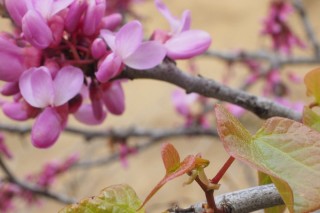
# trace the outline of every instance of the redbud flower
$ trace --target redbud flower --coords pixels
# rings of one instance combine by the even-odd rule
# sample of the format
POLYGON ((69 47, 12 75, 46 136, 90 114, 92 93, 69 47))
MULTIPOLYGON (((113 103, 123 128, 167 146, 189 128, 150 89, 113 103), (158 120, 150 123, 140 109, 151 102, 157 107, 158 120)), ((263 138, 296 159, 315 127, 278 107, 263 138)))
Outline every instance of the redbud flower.
POLYGON ((108 30, 101 30, 101 35, 112 51, 103 61, 100 66, 96 74, 97 79, 101 82, 106 82, 120 73, 122 64, 135 69, 149 69, 154 67, 161 63, 164 58, 166 53, 165 49, 159 42, 153 41, 142 42, 143 34, 142 26, 140 22, 136 21, 131 21, 123 26, 119 31, 115 34, 108 30))
POLYGON ((19 81, 20 90, 23 97, 31 106, 38 108, 44 108, 44 111, 39 114, 32 129, 32 142, 36 147, 43 148, 51 146, 57 139, 66 122, 68 110, 65 104, 79 92, 82 86, 84 78, 82 71, 79 68, 68 66, 61 69, 53 80, 50 72, 46 67, 32 68, 24 72, 19 81))
POLYGON ((191 21, 190 12, 185 10, 180 20, 173 16, 170 12, 168 8, 163 4, 162 0, 155 0, 155 3, 159 11, 168 21, 171 27, 171 32, 165 34, 161 31, 156 31, 153 35, 153 39, 163 42, 166 48, 167 52, 167 56, 173 59, 186 59, 191 58, 202 53, 208 49, 211 43, 211 39, 210 35, 206 32, 201 30, 190 30, 191 21))
POLYGON ((270 36, 272 40, 273 48, 284 53, 289 54, 291 53, 293 47, 296 46, 303 48, 305 47, 304 43, 293 33, 287 22, 288 15, 293 11, 291 4, 285 1, 272 1, 268 15, 268 17, 263 21, 263 25, 262 34, 270 36))
POLYGON ((69 6, 74 0, 36 0, 32 1, 26 0, 22 0, 18 1, 14 0, 6 0, 5 3, 7 9, 10 16, 14 21, 16 25, 22 28, 24 38, 30 42, 34 46, 38 48, 43 49, 49 46, 56 38, 59 41, 62 36, 62 31, 57 35, 55 35, 56 31, 57 25, 61 25, 60 28, 64 27, 64 23, 60 23, 59 19, 54 19, 55 15, 69 6), (51 27, 53 23, 54 27, 51 27))

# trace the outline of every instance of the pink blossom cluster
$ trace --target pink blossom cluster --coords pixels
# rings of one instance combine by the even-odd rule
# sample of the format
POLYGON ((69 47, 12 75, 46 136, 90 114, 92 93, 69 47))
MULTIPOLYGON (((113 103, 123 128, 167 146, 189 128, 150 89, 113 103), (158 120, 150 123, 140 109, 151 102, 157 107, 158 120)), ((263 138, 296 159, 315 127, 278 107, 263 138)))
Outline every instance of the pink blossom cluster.
POLYGON ((195 127, 200 126, 204 128, 210 128, 211 126, 208 120, 208 116, 210 111, 205 110, 208 100, 208 99, 199 95, 195 93, 188 94, 187 95, 185 91, 179 89, 172 92, 172 102, 174 106, 177 113, 184 118, 185 123, 184 126, 188 128, 189 127, 195 127), (200 109, 195 109, 197 104, 200 109))
POLYGON ((291 54, 293 46, 296 46, 301 48, 305 47, 304 43, 294 33, 291 29, 287 22, 289 14, 293 12, 292 5, 288 1, 284 0, 273 0, 270 5, 270 10, 269 8, 268 16, 264 19, 263 24, 262 34, 270 37, 272 41, 273 47, 276 50, 282 52, 286 54, 291 54))
POLYGON ((12 101, 3 101, 2 106, 3 112, 12 119, 19 121, 35 118, 31 135, 32 144, 39 148, 47 148, 54 144, 67 123, 69 115, 74 115, 77 120, 89 125, 101 124, 107 116, 108 112, 119 116, 125 111, 125 98, 121 80, 115 79, 127 67, 137 70, 150 69, 160 64, 166 56, 172 59, 185 59, 193 57, 207 50, 211 42, 210 35, 203 31, 190 29, 191 22, 190 11, 185 11, 180 19, 173 16, 165 5, 159 0, 154 1, 160 13, 170 22, 171 31, 155 30, 150 40, 144 42, 143 26, 137 19, 122 25, 123 19, 122 14, 114 12, 121 7, 126 8, 136 1, 89 0, 85 1, 81 0, 5 0, 4 5, 15 26, 14 33, 2 32, 0 36, 0 56, 2 63, 0 70, 0 79, 5 82, 0 94, 13 97, 12 101))
POLYGON ((42 170, 37 174, 33 174, 28 176, 27 179, 32 182, 35 182, 37 186, 41 187, 42 188, 47 188, 51 186, 54 182, 57 177, 57 176, 62 174, 68 170, 79 160, 79 156, 76 154, 72 154, 74 155, 71 155, 65 160, 61 162, 59 161, 52 161, 45 164, 42 170))

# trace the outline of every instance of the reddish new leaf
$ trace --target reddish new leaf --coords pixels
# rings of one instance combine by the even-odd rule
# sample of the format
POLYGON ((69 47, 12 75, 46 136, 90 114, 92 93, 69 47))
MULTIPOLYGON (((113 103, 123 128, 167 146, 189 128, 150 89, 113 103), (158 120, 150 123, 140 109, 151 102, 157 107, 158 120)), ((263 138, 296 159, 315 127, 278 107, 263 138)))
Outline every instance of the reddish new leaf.
POLYGON ((166 143, 164 144, 163 144, 161 153, 162 157, 166 170, 166 174, 162 180, 156 185, 146 198, 141 207, 139 208, 142 208, 152 197, 159 189, 169 181, 173 179, 188 173, 194 169, 201 167, 202 168, 206 167, 209 163, 209 161, 201 158, 199 155, 194 156, 192 155, 187 156, 181 163, 180 161, 180 157, 177 151, 174 147, 173 145, 166 143))
POLYGON ((251 136, 245 128, 227 111, 222 106, 218 105, 215 108, 217 120, 217 126, 219 134, 228 153, 237 159, 241 160, 251 166, 271 176, 272 181, 276 186, 290 212, 309 212, 320 208, 320 170, 320 133, 302 124, 292 120, 276 117, 267 120, 263 126, 255 135, 251 136))
POLYGON ((166 143, 162 145, 162 148, 161 153, 163 162, 166 169, 166 172, 167 174, 173 172, 180 167, 180 157, 177 151, 172 144, 166 143))

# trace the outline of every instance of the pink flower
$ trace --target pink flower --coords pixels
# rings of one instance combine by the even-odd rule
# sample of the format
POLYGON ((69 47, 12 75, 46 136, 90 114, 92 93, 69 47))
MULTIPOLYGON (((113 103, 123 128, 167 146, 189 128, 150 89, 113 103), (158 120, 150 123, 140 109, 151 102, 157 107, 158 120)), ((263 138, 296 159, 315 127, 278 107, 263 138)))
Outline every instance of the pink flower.
POLYGON ((114 35, 111 31, 107 30, 101 30, 101 35, 110 48, 111 49, 111 53, 107 55, 100 65, 98 70, 96 74, 97 79, 101 82, 106 82, 120 73, 122 65, 123 64, 135 69, 149 69, 154 67, 161 63, 164 58, 166 53, 165 49, 159 42, 153 41, 142 42, 143 35, 143 31, 140 22, 136 21, 131 21, 125 25, 114 35))
POLYGON ((32 68, 24 72, 20 79, 19 84, 20 90, 23 97, 31 106, 38 108, 44 108, 44 111, 39 114, 32 129, 32 143, 37 147, 42 148, 46 148, 52 145, 57 139, 67 120, 68 106, 65 104, 76 95, 80 90, 82 86, 84 78, 82 71, 79 68, 68 66, 61 69, 53 80, 50 72, 46 67, 32 68))
POLYGON ((9 14, 15 22, 17 26, 21 27, 23 32, 23 36, 34 46, 38 48, 43 49, 47 47, 54 42, 58 43, 62 36, 62 30, 57 30, 57 28, 63 29, 64 23, 60 21, 61 19, 53 17, 58 13, 68 7, 74 0, 36 0, 32 1, 26 0, 22 0, 18 1, 14 0, 6 0, 5 4, 9 14))
POLYGON ((273 47, 274 49, 282 52, 287 54, 291 53, 293 47, 296 46, 303 48, 305 47, 304 43, 293 33, 291 29, 287 23, 288 16, 293 10, 291 4, 285 1, 276 1, 276 0, 271 3, 268 16, 263 22, 263 26, 262 33, 264 35, 268 35, 272 39, 273 47))
POLYGON ((155 0, 155 3, 159 11, 168 21, 171 27, 171 33, 166 33, 159 30, 153 34, 153 39, 163 42, 167 50, 167 56, 173 59, 187 59, 193 57, 202 53, 208 49, 211 43, 211 36, 207 32, 200 30, 190 30, 191 20, 190 11, 184 11, 180 20, 172 15, 167 7, 163 4, 162 0, 155 0))
POLYGON ((1 60, 0 73, 0 80, 7 81, 11 82, 18 81, 21 74, 25 69, 38 64, 40 58, 40 54, 35 48, 31 47, 26 48, 22 48, 15 44, 11 38, 8 37, 11 35, 0 35, 0 56, 1 60))
MULTIPOLYGON (((94 125, 101 124, 105 119, 107 115, 105 108, 111 113, 115 115, 120 115, 124 112, 125 108, 125 101, 124 92, 121 85, 122 81, 113 81, 113 82, 97 85, 92 83, 89 85, 95 85, 90 87, 89 89, 91 104, 83 104, 74 115, 77 120, 83 123, 90 125, 94 125)), ((81 94, 85 97, 88 96, 84 90, 81 94)))

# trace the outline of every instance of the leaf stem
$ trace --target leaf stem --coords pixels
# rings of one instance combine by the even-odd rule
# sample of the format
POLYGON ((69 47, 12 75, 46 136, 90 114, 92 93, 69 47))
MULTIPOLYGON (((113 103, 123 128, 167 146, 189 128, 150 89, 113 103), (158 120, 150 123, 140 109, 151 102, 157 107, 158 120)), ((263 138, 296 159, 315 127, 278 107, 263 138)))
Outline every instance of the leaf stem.
POLYGON ((214 184, 218 184, 221 179, 232 164, 234 162, 235 158, 231 156, 229 158, 222 167, 212 180, 210 182, 214 184))

